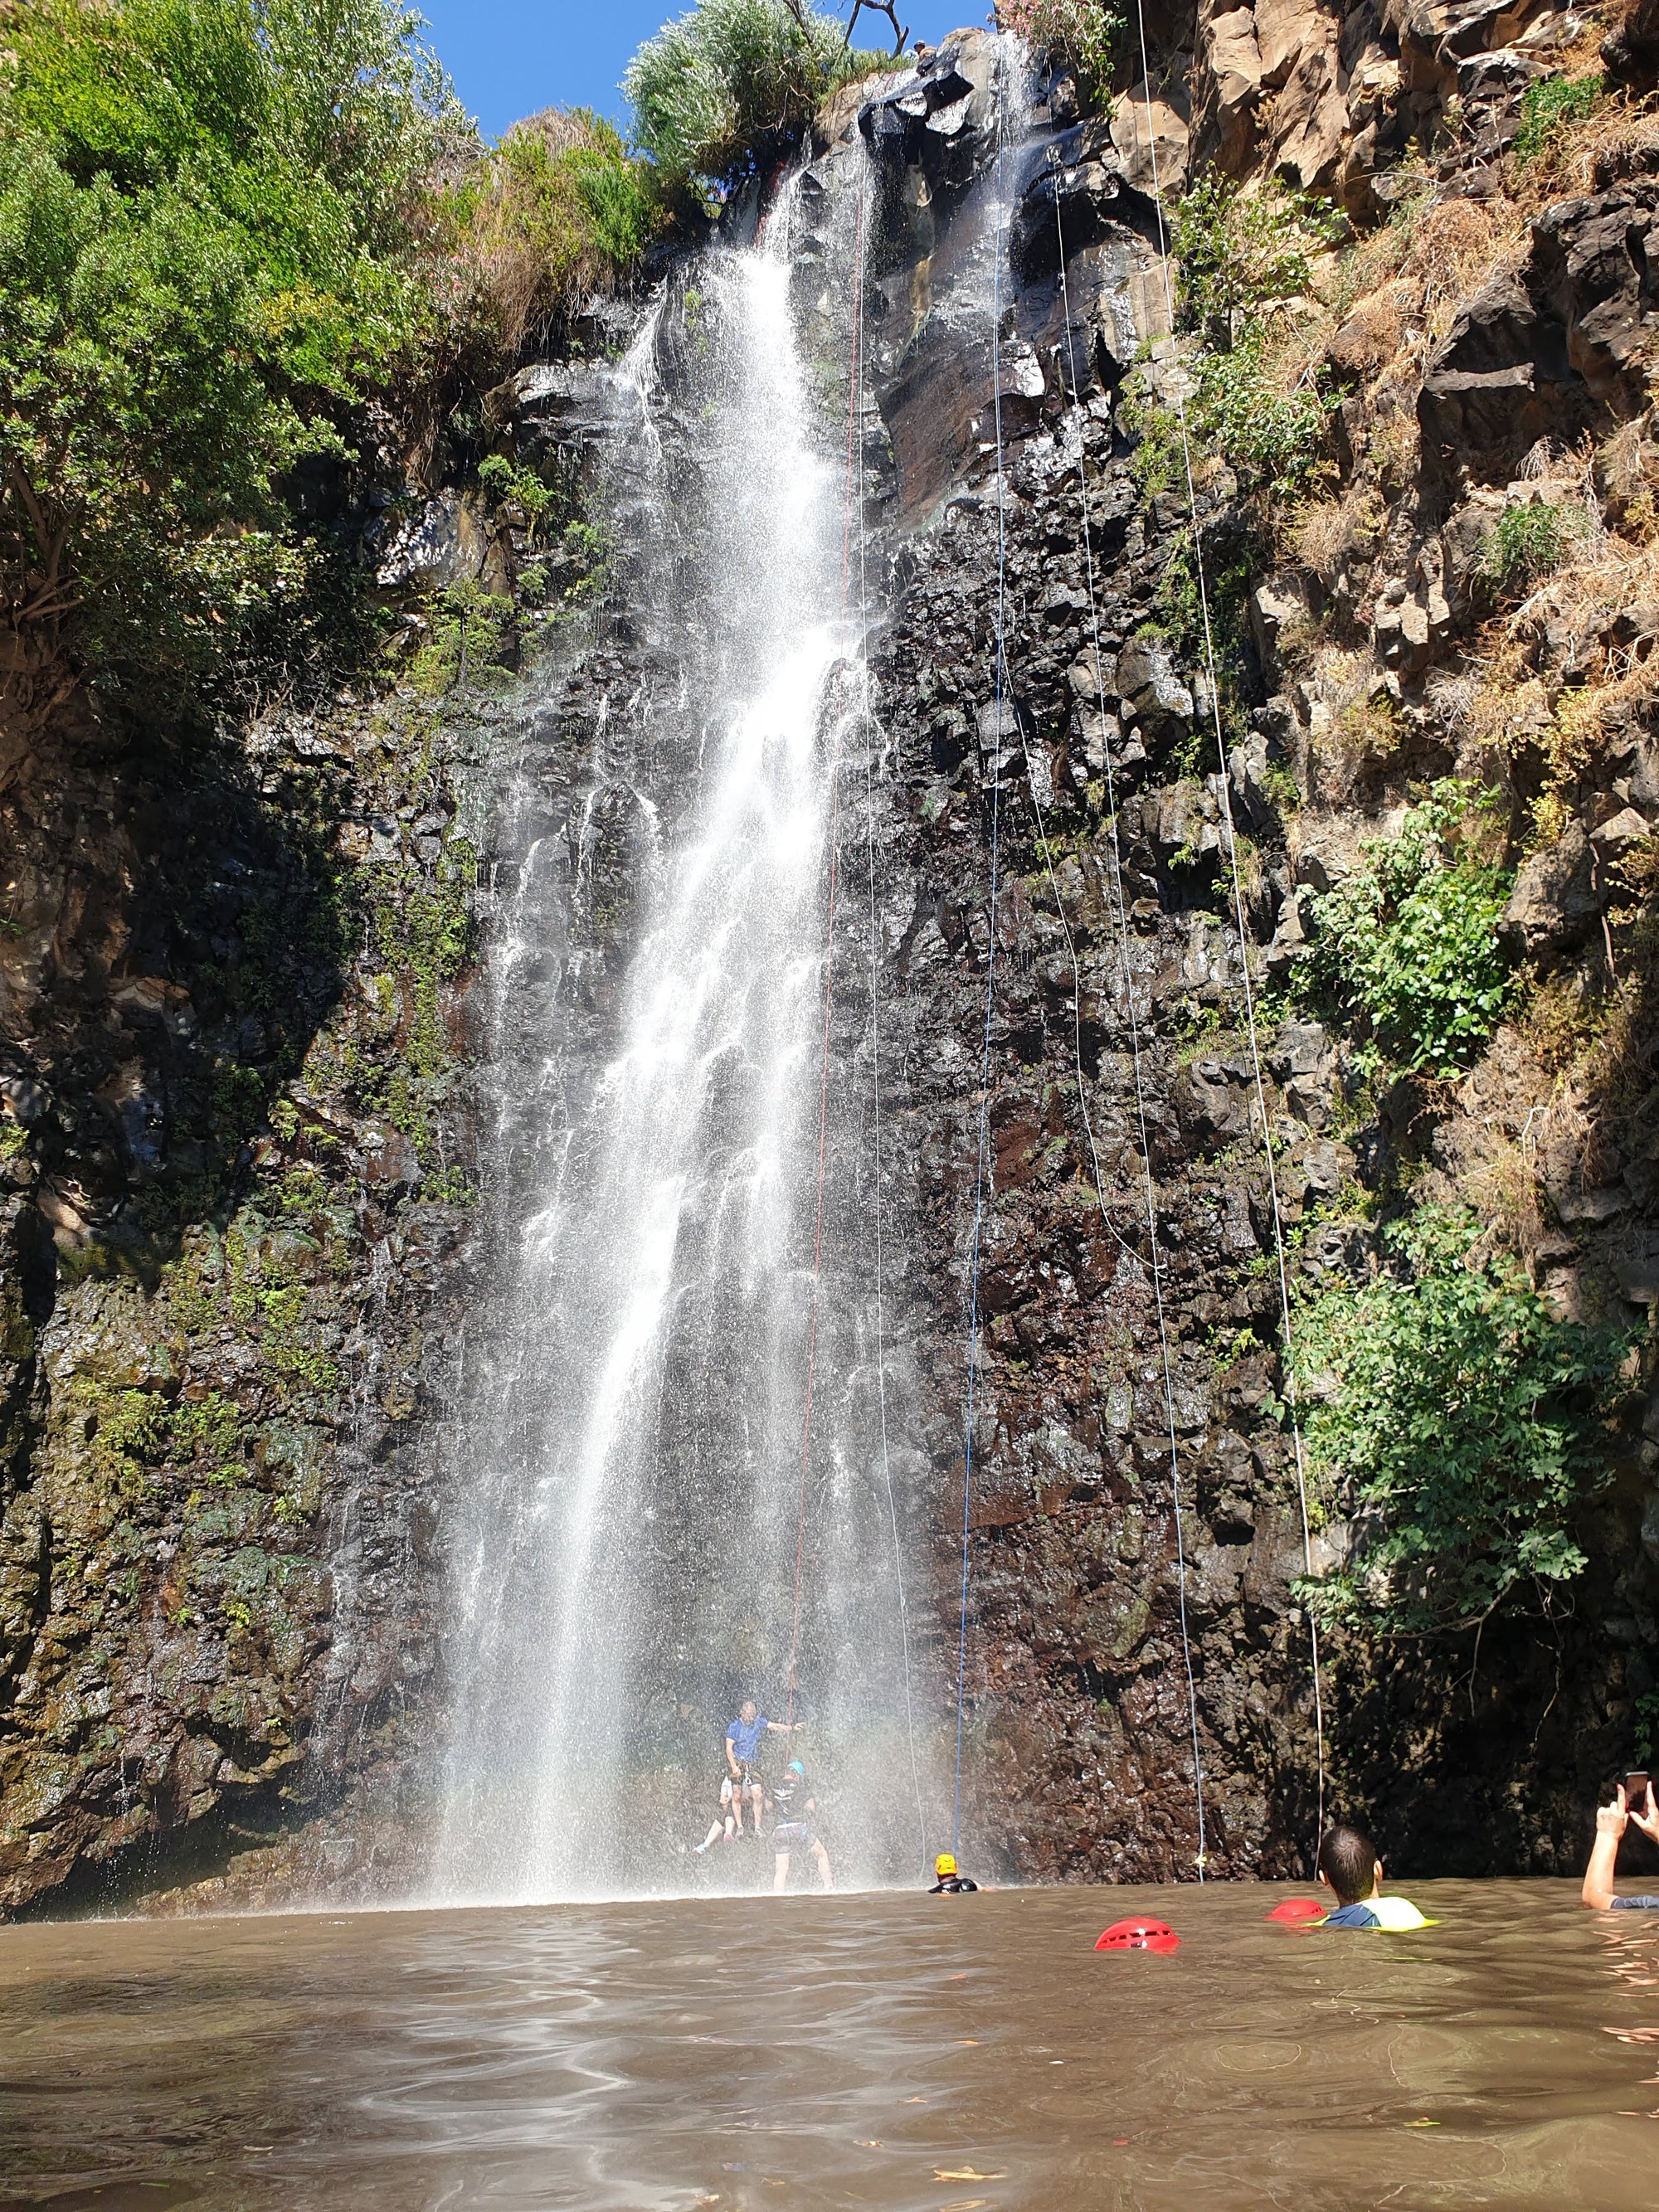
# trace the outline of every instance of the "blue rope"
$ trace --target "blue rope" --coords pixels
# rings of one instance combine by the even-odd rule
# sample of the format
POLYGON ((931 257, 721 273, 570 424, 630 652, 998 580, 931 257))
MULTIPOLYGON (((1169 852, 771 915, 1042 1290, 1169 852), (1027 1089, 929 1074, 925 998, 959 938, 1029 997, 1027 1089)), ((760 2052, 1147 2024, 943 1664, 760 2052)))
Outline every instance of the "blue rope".
POLYGON ((1006 210, 1004 191, 1004 112, 1002 64, 1000 57, 997 93, 997 225, 993 267, 993 369, 998 505, 998 561, 994 665, 993 795, 991 869, 988 934, 986 1000, 974 1224, 970 1259, 968 1347, 969 1376, 962 1519, 958 1665, 952 1851, 959 1844, 965 1694, 966 1632, 969 1574, 969 1525, 974 1425, 976 1400, 979 1269, 988 1144, 988 1097, 1000 852, 1000 769, 1005 669, 1006 511, 1000 361, 1000 269, 1006 210))

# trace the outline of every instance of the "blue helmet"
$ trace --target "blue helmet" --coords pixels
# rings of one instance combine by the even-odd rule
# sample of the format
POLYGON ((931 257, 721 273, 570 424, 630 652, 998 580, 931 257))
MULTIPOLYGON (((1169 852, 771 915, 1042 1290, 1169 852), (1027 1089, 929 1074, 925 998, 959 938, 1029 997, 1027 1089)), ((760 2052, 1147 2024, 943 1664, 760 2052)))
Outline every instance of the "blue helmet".
POLYGON ((798 1759, 789 1761, 786 1771, 788 1774, 804 1778, 804 1764, 798 1759))

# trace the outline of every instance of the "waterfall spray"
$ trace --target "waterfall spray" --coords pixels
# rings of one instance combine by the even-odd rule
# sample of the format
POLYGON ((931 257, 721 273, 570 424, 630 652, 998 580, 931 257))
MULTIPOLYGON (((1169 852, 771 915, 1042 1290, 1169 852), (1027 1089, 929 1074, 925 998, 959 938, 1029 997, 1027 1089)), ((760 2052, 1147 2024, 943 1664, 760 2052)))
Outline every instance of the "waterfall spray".
MULTIPOLYGON (((878 1471, 864 1469, 848 1390, 860 1331, 847 1291, 817 1317, 817 1406, 804 1451, 801 1409, 814 1323, 814 1167, 821 1147, 839 1157, 848 1105, 832 1056, 825 919, 837 757, 865 722, 864 623, 848 603, 839 412, 820 408, 793 306, 788 191, 752 250, 715 249, 646 327, 617 381, 617 404, 638 414, 628 444, 635 550, 629 613, 648 624, 658 678, 630 708, 612 708, 603 775, 628 787, 633 819, 647 821, 641 757, 670 762, 684 798, 625 891, 588 857, 581 832, 562 933, 579 940, 605 899, 637 901, 605 1054, 583 1086, 548 1039, 547 1133, 527 1187, 502 1194, 519 1218, 503 1294, 475 1352, 463 1495, 450 1540, 457 1607, 448 1650, 456 1721, 445 1757, 435 1881, 448 1896, 536 1899, 673 1887, 680 1799, 716 1774, 726 1702, 750 1689, 780 1713, 802 1686, 808 1730, 837 1741, 842 1772, 860 1798, 859 1755, 904 1708, 884 1656, 902 1649, 890 1591, 872 1584, 860 1561, 881 1533, 878 1471), (814 1544, 807 1488, 830 1496, 835 1537, 814 1544)), ((865 1876, 887 1865, 877 1820, 865 1876)), ((564 988, 600 989, 592 963, 564 988)), ((818 1228, 836 1239, 835 1190, 818 1228)))

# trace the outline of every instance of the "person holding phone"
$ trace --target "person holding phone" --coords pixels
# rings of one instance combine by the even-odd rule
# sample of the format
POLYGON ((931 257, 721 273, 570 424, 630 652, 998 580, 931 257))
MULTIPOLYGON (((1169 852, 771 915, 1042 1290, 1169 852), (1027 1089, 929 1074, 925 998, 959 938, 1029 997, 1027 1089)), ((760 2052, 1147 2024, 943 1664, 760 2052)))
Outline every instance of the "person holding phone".
POLYGON ((1585 1908, 1659 1911, 1659 1895, 1618 1895, 1613 1889, 1618 1850, 1628 1824, 1633 1823, 1643 1834, 1659 1844, 1659 1814, 1646 1772, 1632 1772, 1617 1789, 1613 1802, 1597 1809, 1595 1836, 1580 1895, 1585 1908))

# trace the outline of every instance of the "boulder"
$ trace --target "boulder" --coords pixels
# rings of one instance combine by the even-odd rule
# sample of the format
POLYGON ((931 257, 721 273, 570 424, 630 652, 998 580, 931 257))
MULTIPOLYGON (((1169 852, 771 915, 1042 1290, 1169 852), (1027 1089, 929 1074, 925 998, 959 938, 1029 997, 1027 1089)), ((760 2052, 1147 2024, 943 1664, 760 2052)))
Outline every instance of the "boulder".
POLYGON ((1659 325, 1659 288, 1650 261, 1650 240, 1659 209, 1659 179, 1639 176, 1600 193, 1556 203, 1534 221, 1530 256, 1522 269, 1498 276, 1462 308, 1429 364, 1418 404, 1425 456, 1492 482, 1513 475, 1513 463, 1543 436, 1570 444, 1606 410, 1634 416, 1646 402, 1644 368, 1659 325))
POLYGON ((1602 43, 1600 55, 1610 77, 1639 93, 1649 93, 1659 87, 1659 0, 1635 0, 1602 43))
POLYGON ((1278 647, 1282 633, 1306 621, 1309 611, 1305 592, 1298 578, 1276 575, 1264 580, 1250 592, 1249 603, 1251 628, 1269 682, 1279 681, 1278 647))
POLYGON ((1128 640, 1119 658, 1116 678, 1118 692, 1126 709, 1125 720, 1133 720, 1149 734, 1175 734, 1191 726, 1194 709, 1192 692, 1177 677, 1167 647, 1159 640, 1136 637, 1128 640))
POLYGON ((1583 943, 1597 925, 1604 903, 1595 885, 1595 852, 1582 824, 1573 822, 1556 844, 1532 855, 1522 867, 1499 924, 1499 939, 1516 957, 1536 960, 1552 957, 1583 943))
POLYGON ((1183 1136, 1196 1151, 1207 1151, 1236 1142, 1249 1135, 1250 1125, 1248 1071, 1217 1060, 1200 1060, 1179 1071, 1170 1089, 1183 1136))
POLYGON ((1222 167, 1234 172, 1241 167, 1249 150, 1255 108, 1262 90, 1262 64, 1251 9, 1240 7, 1212 18, 1204 39, 1204 62, 1208 76, 1205 137, 1213 142, 1215 161, 1222 167))
POLYGON ((1186 186, 1190 142, 1188 105, 1183 94, 1175 93, 1178 106, 1169 98, 1155 96, 1144 80, 1116 98, 1110 115, 1110 143, 1120 175, 1132 188, 1149 198, 1160 192, 1167 199, 1177 198, 1186 186))
POLYGON ((568 458, 609 444, 617 434, 617 423, 612 398, 613 374, 603 363, 578 361, 534 363, 485 395, 485 423, 520 463, 537 466, 550 454, 568 458))
POLYGON ((1649 841, 1653 833, 1650 823, 1636 808, 1627 806, 1590 832, 1591 843, 1604 860, 1620 861, 1649 841))
POLYGON ((441 588, 480 576, 489 551, 487 537, 468 502, 453 489, 447 489, 426 502, 419 514, 397 526, 385 547, 375 579, 385 588, 441 588))

